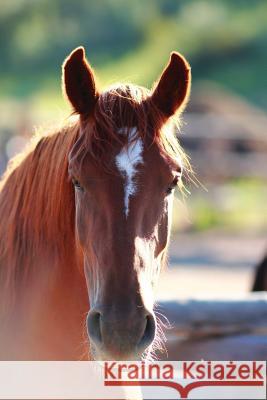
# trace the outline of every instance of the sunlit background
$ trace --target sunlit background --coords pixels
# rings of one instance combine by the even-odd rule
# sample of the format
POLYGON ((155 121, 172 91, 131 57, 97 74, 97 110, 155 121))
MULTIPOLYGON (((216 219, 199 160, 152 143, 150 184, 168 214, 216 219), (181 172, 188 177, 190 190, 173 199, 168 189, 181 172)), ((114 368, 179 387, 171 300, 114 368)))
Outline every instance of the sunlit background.
POLYGON ((170 268, 161 281, 159 296, 163 297, 205 293, 238 293, 248 291, 252 284, 254 269, 267 247, 267 69, 267 3, 262 0, 134 0, 1 0, 0 15, 0 172, 4 171, 8 159, 22 149, 36 127, 54 125, 69 115, 70 109, 61 95, 61 63, 75 46, 83 45, 103 87, 118 81, 129 81, 150 87, 161 71, 173 49, 184 54, 192 66, 193 81, 191 103, 183 117, 184 122, 180 140, 190 156, 193 167, 201 184, 196 186, 187 181, 187 187, 191 194, 185 200, 177 193, 174 210, 173 229, 170 257, 170 268))

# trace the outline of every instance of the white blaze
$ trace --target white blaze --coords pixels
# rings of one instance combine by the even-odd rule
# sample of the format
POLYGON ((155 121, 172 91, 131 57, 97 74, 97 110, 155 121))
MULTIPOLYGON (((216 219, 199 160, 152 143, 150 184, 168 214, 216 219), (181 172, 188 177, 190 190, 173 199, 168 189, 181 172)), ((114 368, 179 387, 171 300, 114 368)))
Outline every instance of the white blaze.
MULTIPOLYGON (((129 211, 129 204, 130 196, 133 196, 136 192, 136 186, 134 181, 137 170, 137 165, 143 163, 143 159, 142 155, 143 149, 143 144, 141 139, 138 139, 132 142, 131 141, 132 137, 136 134, 136 128, 135 127, 131 128, 130 127, 129 136, 130 145, 126 148, 122 148, 120 152, 116 157, 116 164, 120 172, 125 176, 124 197, 125 213, 127 218, 129 211)), ((125 134, 125 128, 119 131, 120 134, 125 134)))

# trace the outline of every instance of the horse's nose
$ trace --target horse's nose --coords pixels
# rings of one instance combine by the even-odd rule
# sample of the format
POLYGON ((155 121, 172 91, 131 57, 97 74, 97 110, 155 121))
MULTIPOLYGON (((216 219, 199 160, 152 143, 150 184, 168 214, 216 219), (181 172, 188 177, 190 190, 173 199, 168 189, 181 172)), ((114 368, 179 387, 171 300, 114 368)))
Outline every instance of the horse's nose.
POLYGON ((156 326, 154 315, 148 311, 142 308, 141 310, 137 308, 135 312, 124 313, 114 312, 114 309, 109 312, 105 312, 93 309, 88 312, 87 323, 88 336, 96 351, 101 353, 105 357, 113 357, 116 359, 127 359, 127 357, 139 357, 153 341, 155 336, 156 326))

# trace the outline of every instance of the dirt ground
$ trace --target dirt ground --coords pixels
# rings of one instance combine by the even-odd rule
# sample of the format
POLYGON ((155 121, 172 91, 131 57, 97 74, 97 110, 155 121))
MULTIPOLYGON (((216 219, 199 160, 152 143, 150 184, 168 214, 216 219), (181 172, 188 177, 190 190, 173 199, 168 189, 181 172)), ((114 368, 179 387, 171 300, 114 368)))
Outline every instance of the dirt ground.
POLYGON ((172 237, 169 254, 169 267, 162 273, 159 282, 157 299, 172 299, 192 297, 230 297, 237 296, 249 291, 252 285, 255 271, 255 267, 267 249, 267 233, 255 236, 245 236, 214 232, 194 234, 183 234, 172 237))

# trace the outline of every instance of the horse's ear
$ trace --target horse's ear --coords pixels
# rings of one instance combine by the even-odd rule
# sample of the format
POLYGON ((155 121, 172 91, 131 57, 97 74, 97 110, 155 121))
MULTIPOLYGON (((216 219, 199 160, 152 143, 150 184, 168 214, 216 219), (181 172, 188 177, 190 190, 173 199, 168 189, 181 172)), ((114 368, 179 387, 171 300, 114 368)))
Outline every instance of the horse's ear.
POLYGON ((96 89, 94 74, 93 70, 85 58, 85 51, 83 47, 78 47, 69 55, 63 64, 63 84, 64 90, 75 111, 82 115, 87 115, 93 112, 96 101, 98 97, 98 93, 96 89))
POLYGON ((170 58, 169 62, 158 81, 152 94, 152 101, 157 107, 166 117, 171 117, 177 110, 182 111, 185 107, 190 94, 191 82, 191 71, 190 66, 183 56, 176 52, 172 52, 170 58))

